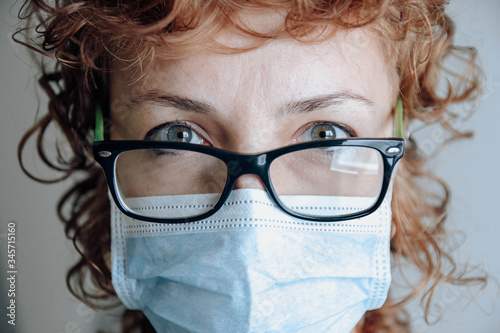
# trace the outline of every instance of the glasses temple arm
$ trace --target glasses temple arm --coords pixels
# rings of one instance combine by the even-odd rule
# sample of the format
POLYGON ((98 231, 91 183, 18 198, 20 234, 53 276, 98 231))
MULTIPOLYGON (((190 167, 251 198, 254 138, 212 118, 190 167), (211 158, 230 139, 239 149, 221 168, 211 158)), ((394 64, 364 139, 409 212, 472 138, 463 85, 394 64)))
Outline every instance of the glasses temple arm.
POLYGON ((95 117, 95 125, 94 138, 94 142, 102 141, 105 139, 103 138, 104 132, 103 115, 101 107, 97 107, 95 117))
POLYGON ((404 134, 403 113, 403 104, 401 98, 398 98, 396 105, 395 113, 394 117, 395 129, 395 137, 400 139, 404 139, 404 134))

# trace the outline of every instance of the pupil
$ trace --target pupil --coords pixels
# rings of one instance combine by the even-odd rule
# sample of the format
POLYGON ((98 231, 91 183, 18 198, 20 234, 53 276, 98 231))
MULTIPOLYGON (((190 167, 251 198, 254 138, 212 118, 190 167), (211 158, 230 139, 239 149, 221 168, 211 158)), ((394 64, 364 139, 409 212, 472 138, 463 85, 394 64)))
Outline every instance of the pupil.
POLYGON ((334 126, 333 126, 329 124, 320 124, 313 127, 310 135, 312 140, 321 140, 334 139, 336 136, 335 130, 334 126))
POLYGON ((174 125, 170 127, 166 133, 167 139, 167 141, 178 142, 191 142, 192 135, 191 132, 190 128, 187 127, 183 125, 174 125))

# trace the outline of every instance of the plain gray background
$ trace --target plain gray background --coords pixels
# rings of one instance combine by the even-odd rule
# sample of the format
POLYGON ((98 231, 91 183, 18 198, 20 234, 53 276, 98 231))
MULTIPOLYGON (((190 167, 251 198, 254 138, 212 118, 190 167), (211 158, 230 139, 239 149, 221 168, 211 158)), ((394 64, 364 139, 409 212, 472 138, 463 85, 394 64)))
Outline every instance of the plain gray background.
MULTIPOLYGON (((17 163, 16 146, 21 136, 34 121, 38 102, 34 87, 35 70, 29 66, 29 59, 21 47, 13 44, 10 37, 13 31, 20 2, 2 0, 0 10, 0 49, 1 69, 0 110, 1 114, 0 129, 0 233, 1 293, 0 332, 78 333, 94 331, 98 328, 119 332, 116 321, 95 313, 71 296, 65 285, 65 272, 77 257, 71 243, 65 240, 62 226, 55 216, 55 206, 61 191, 71 183, 43 185, 30 180, 21 172, 17 163), (5 287, 6 265, 6 226, 9 221, 17 221, 17 262, 18 268, 16 297, 17 311, 16 328, 6 325, 6 311, 7 293, 5 287)), ((452 212, 447 226, 456 231, 456 244, 461 244, 460 249, 453 252, 455 259, 462 264, 469 263, 487 271, 492 279, 484 292, 471 301, 470 294, 475 294, 476 290, 451 288, 445 286, 438 290, 432 312, 434 318, 444 316, 438 324, 427 328, 422 319, 422 311, 416 303, 409 306, 414 319, 415 332, 500 333, 500 307, 498 289, 495 279, 500 279, 500 174, 499 139, 500 113, 500 0, 469 1, 465 0, 452 0, 448 12, 456 20, 458 27, 458 41, 464 45, 473 45, 478 48, 487 81, 480 108, 476 114, 466 122, 457 124, 460 130, 475 130, 475 138, 450 145, 432 164, 453 190, 452 212)), ((429 148, 441 139, 428 132, 426 140, 429 148)), ((28 148, 27 158, 33 155, 28 148)), ((38 171, 43 172, 43 168, 35 167, 38 171)))

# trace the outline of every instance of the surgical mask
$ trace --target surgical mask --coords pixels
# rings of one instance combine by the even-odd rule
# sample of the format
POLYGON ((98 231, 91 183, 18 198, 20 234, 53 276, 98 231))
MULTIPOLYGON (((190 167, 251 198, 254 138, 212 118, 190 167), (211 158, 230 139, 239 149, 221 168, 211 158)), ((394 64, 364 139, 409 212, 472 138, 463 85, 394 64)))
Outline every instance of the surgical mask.
MULTIPOLYGON (((366 311, 381 307, 386 298, 390 282, 389 246, 391 219, 391 189, 387 194, 382 205, 373 213, 360 219, 334 223, 310 222, 290 217, 275 206, 265 191, 254 189, 233 190, 222 208, 210 218, 201 221, 182 224, 160 224, 137 221, 125 215, 112 203, 111 217, 112 225, 112 278, 116 293, 127 308, 142 310, 157 332, 351 332, 366 311)), ((189 205, 203 199, 203 195, 169 196, 169 207, 189 205)), ((289 199, 311 209, 323 209, 321 197, 297 196, 289 199)), ((164 210, 168 208, 155 205, 155 196, 136 199, 137 204, 149 209, 164 210)), ((339 209, 350 209, 341 206, 342 198, 328 197, 324 200, 330 205, 338 199, 339 209)))

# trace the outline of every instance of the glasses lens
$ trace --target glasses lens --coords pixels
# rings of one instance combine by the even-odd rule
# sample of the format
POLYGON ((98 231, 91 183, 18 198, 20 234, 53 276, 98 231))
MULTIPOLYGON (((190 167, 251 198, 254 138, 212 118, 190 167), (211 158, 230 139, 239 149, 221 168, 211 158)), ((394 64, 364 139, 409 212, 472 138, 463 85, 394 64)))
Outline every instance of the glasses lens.
POLYGON ((184 218, 197 216, 209 212, 218 201, 225 185, 227 174, 226 164, 217 158, 210 155, 186 150, 166 149, 140 149, 122 152, 117 158, 115 168, 115 176, 118 195, 123 205, 132 212, 141 216, 161 218, 184 218))
POLYGON ((365 211, 374 205, 380 194, 383 181, 383 163, 381 154, 376 149, 361 147, 337 146, 335 147, 306 149, 286 154, 274 160, 270 167, 270 177, 274 188, 282 204, 294 212, 313 217, 337 217, 365 211), (301 204, 306 199, 302 196, 308 196, 308 203, 312 195, 316 198, 314 206, 301 204))

